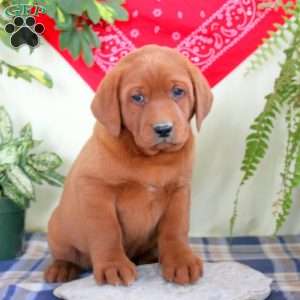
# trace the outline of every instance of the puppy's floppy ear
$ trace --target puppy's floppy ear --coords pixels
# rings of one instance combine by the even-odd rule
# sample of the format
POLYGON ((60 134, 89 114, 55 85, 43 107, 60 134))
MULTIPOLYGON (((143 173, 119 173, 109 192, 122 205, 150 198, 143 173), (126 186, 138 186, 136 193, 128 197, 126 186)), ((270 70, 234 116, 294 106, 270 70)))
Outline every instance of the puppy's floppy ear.
POLYGON ((119 89, 119 85, 121 74, 120 70, 115 68, 108 72, 100 84, 97 90, 94 98, 91 105, 91 109, 94 115, 98 121, 104 125, 111 134, 115 136, 119 136, 121 129, 121 114, 120 110, 119 89))
POLYGON ((210 111, 213 100, 213 95, 210 89, 209 83, 206 79, 202 74, 199 69, 190 62, 188 62, 190 74, 193 86, 194 100, 195 98, 194 108, 194 112, 196 116, 196 122, 197 130, 199 131, 203 120, 207 115, 210 111))

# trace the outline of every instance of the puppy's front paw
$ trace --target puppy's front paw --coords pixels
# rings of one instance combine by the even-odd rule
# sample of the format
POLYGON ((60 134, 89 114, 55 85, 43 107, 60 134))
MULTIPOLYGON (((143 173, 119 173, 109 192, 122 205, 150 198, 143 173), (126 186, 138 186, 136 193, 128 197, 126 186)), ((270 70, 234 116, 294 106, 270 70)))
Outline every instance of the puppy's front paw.
POLYGON ((193 283, 198 280, 201 275, 202 277, 203 271, 203 264, 200 258, 196 255, 190 251, 187 253, 181 254, 177 253, 171 254, 166 254, 164 258, 161 263, 162 267, 162 272, 164 277, 167 281, 174 282, 178 284, 184 284, 193 283))
POLYGON ((130 285, 135 281, 137 277, 137 273, 135 265, 127 258, 123 258, 117 259, 116 260, 100 262, 94 266, 94 275, 97 283, 101 284, 105 283, 113 285, 130 285))
POLYGON ((48 266, 48 267, 44 272, 44 278, 46 282, 50 283, 65 282, 73 280, 79 277, 80 271, 81 273, 81 268, 78 266, 72 263, 65 261, 59 260, 55 260, 52 264, 48 266))

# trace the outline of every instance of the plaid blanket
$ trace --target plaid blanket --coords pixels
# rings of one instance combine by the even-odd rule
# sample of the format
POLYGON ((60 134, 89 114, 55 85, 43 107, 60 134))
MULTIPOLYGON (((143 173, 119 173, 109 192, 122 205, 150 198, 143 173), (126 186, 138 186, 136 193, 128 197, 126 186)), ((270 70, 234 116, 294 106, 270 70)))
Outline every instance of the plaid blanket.
MULTIPOLYGON (((205 261, 213 262, 222 261, 236 261, 247 265, 255 269, 264 273, 274 279, 272 287, 272 293, 267 300, 300 300, 300 236, 286 236, 277 238, 263 237, 237 237, 233 238, 230 245, 230 239, 224 238, 191 238, 191 243, 195 251, 201 254, 205 261)), ((50 261, 50 254, 47 245, 45 234, 37 233, 26 235, 26 251, 23 256, 15 260, 0 262, 0 300, 52 300, 57 298, 53 296, 52 291, 57 285, 43 283, 43 271, 50 261)))

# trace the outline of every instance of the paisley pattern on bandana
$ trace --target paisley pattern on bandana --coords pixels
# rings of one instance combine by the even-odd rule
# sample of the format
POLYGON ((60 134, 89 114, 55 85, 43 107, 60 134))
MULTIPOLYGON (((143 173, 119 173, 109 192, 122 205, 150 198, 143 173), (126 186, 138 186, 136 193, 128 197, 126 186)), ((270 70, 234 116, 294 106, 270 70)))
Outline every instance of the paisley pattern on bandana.
POLYGON ((96 30, 101 40, 101 47, 94 50, 95 65, 91 68, 87 67, 81 60, 74 61, 66 51, 60 51, 58 44, 58 32, 55 31, 53 22, 49 18, 45 20, 47 31, 44 35, 49 42, 65 57, 94 90, 105 73, 117 63, 119 59, 135 49, 147 44, 157 44, 175 48, 189 59, 202 70, 212 86, 219 82, 255 50, 260 45, 262 38, 267 37, 267 31, 273 28, 274 22, 280 22, 282 12, 269 9, 259 9, 258 5, 263 0, 214 0, 210 1, 198 0, 183 1, 177 0, 127 0, 126 7, 129 12, 129 20, 125 22, 117 22, 112 26, 100 24, 94 25, 94 30, 96 30))

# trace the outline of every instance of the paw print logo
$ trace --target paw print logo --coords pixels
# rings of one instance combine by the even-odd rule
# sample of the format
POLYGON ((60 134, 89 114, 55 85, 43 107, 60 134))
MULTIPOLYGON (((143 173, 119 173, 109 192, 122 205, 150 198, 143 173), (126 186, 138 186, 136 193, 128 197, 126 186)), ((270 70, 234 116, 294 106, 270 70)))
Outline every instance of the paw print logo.
POLYGON ((5 27, 5 31, 11 35, 11 45, 16 48, 20 47, 21 45, 26 44, 32 48, 36 47, 39 43, 39 35, 43 33, 45 28, 44 28, 43 24, 39 23, 36 24, 36 20, 33 16, 29 16, 25 18, 18 16, 14 18, 12 23, 8 23, 5 27))

